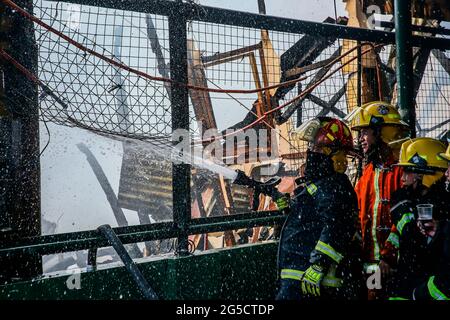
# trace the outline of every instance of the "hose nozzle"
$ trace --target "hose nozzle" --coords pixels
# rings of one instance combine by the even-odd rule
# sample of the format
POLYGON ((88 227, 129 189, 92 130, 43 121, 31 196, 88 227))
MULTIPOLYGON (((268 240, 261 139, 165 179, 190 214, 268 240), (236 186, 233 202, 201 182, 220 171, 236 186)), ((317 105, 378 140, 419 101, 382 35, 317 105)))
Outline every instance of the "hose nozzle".
POLYGON ((281 182, 281 178, 277 177, 272 178, 265 182, 261 182, 253 179, 247 176, 244 172, 240 170, 236 170, 237 174, 236 179, 232 182, 235 184, 246 186, 254 189, 252 209, 254 211, 258 210, 259 204, 259 195, 263 194, 268 196, 275 200, 281 197, 283 195, 277 190, 276 186, 281 182))
POLYGON ((233 182, 235 184, 251 187, 253 188, 258 185, 258 182, 255 180, 247 176, 244 172, 240 170, 236 170, 237 174, 237 176, 233 182))

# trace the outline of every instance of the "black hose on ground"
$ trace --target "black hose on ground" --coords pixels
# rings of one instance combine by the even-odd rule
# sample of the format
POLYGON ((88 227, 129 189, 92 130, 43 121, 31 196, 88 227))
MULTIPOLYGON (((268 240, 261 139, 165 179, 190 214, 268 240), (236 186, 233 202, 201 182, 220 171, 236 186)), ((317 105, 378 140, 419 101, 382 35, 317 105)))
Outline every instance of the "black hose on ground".
POLYGON ((151 287, 137 266, 129 255, 124 246, 113 230, 110 225, 106 224, 107 225, 100 225, 97 229, 108 241, 109 245, 111 245, 115 250, 124 264, 126 268, 139 288, 144 297, 149 300, 158 300, 158 297, 154 290, 151 287))

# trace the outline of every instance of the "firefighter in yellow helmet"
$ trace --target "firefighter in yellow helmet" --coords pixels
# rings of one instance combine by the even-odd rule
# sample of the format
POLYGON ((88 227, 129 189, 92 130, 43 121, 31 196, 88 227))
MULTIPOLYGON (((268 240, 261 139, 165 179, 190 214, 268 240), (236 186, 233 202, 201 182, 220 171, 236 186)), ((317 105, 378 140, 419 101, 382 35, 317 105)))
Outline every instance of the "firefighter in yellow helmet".
MULTIPOLYGON (((373 101, 365 104, 361 107, 355 110, 355 114, 352 118, 351 125, 351 129, 358 131, 373 130, 374 139, 379 139, 390 147, 399 145, 394 142, 404 139, 409 130, 408 125, 403 121, 397 109, 392 105, 388 103, 380 101, 373 101)), ((372 154, 382 148, 382 145, 373 145, 362 138, 360 140, 365 155, 382 156, 382 154, 372 154)))
POLYGON ((416 299, 438 299, 450 296, 450 226, 447 221, 450 207, 449 195, 445 190, 445 181, 444 172, 448 167, 447 160, 441 156, 446 148, 445 144, 438 140, 424 137, 410 140, 404 143, 401 148, 399 166, 404 168, 403 179, 403 187, 395 192, 392 196, 392 204, 391 213, 393 225, 388 241, 399 250, 397 265, 397 271, 389 288, 391 299, 404 298, 408 299, 413 298, 413 292, 417 291, 416 299), (425 281, 426 285, 426 292, 422 285, 425 281))
MULTIPOLYGON (((384 277, 390 272, 389 266, 381 260, 383 255, 392 255, 393 248, 385 248, 384 245, 389 234, 392 223, 390 215, 390 201, 391 193, 400 188, 401 184, 402 168, 393 166, 397 161, 398 157, 391 144, 405 137, 408 131, 408 125, 402 121, 400 115, 395 107, 382 101, 374 101, 366 104, 355 110, 351 124, 351 129, 359 132, 359 141, 365 156, 365 165, 362 175, 356 185, 355 190, 358 196, 359 213, 362 242, 362 259, 364 271, 367 277, 367 281, 373 278, 373 274, 381 271, 384 277)), ((368 299, 372 300, 385 298, 384 292, 376 283, 370 286, 368 282, 368 299)))

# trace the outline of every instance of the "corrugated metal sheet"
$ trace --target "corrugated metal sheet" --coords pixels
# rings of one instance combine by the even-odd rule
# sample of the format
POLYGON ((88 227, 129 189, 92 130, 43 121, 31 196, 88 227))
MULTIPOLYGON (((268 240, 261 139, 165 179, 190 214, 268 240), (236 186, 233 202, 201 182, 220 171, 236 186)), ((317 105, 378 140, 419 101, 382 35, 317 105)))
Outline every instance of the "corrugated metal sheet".
POLYGON ((118 200, 121 207, 127 209, 137 211, 145 209, 151 214, 160 214, 164 212, 170 216, 160 218, 171 219, 172 205, 172 167, 171 162, 150 156, 147 151, 135 147, 131 148, 124 144, 124 152, 120 179, 118 200))
POLYGON ((251 197, 250 199, 251 191, 249 188, 242 186, 236 185, 232 185, 231 189, 232 191, 232 196, 234 203, 234 209, 236 213, 241 213, 248 212, 250 211, 251 197))
MULTIPOLYGON (((172 162, 156 157, 152 157, 148 150, 124 144, 124 152, 120 178, 118 199, 119 205, 123 208, 135 211, 148 212, 155 221, 172 220, 172 211, 173 207, 172 194, 172 162)), ((215 216, 225 214, 225 208, 222 200, 220 202, 220 190, 217 178, 213 178, 208 176, 202 178, 203 173, 198 172, 195 181, 201 185, 196 186, 197 192, 201 192, 203 204, 207 216, 215 216)), ((240 200, 240 196, 236 198, 239 209, 246 207, 244 211, 248 211, 249 200, 240 200), (247 201, 244 206, 239 203, 243 201, 247 201)), ((192 217, 199 217, 200 215, 198 206, 193 206, 192 217)), ((192 202, 198 200, 192 192, 191 196, 192 202)), ((195 188, 191 186, 191 191, 195 188)))

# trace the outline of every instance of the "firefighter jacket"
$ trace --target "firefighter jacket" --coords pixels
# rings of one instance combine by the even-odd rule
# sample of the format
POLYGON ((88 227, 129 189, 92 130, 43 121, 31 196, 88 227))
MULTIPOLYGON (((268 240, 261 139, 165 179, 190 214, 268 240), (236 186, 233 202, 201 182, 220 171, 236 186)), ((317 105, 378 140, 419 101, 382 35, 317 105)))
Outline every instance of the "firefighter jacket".
POLYGON ((357 183, 355 188, 358 198, 359 215, 363 250, 363 261, 367 263, 379 263, 381 255, 385 249, 384 244, 389 235, 392 224, 390 213, 390 199, 393 192, 401 187, 401 177, 403 172, 402 168, 392 165, 395 161, 389 161, 382 166, 376 165, 372 162, 368 163, 365 168, 361 177, 357 183))
POLYGON ((394 226, 388 239, 390 243, 398 249, 397 273, 389 285, 390 297, 397 297, 410 298, 415 287, 420 287, 421 298, 427 297, 422 285, 426 282, 429 290, 429 297, 438 296, 448 297, 450 266, 450 242, 450 230, 446 218, 449 208, 449 196, 444 187, 442 179, 439 183, 434 184, 426 194, 422 195, 423 187, 419 186, 415 191, 410 188, 402 188, 393 195, 393 206, 391 210, 394 226), (417 225, 417 214, 416 205, 422 203, 433 204, 433 217, 441 221, 436 234, 431 240, 421 233, 417 225), (436 278, 431 279, 434 275, 440 275, 436 278), (447 291, 447 295, 442 292, 447 291), (437 287, 441 287, 443 291, 437 287))
POLYGON ((431 258, 431 267, 424 280, 421 284, 414 289, 413 294, 413 298, 417 300, 450 300, 450 220, 441 220, 438 226, 438 230, 428 246, 429 257, 431 258))
POLYGON ((305 270, 312 264, 319 265, 329 272, 322 281, 322 285, 332 287, 338 287, 342 285, 342 279, 336 276, 342 275, 343 260, 346 255, 356 231, 357 221, 357 198, 347 175, 334 172, 331 160, 327 157, 320 154, 309 152, 307 158, 306 183, 292 200, 290 212, 281 232, 278 257, 278 262, 281 273, 281 279, 293 279, 300 280, 305 270))

